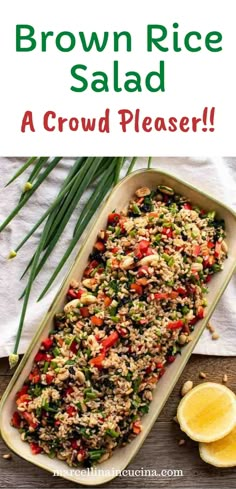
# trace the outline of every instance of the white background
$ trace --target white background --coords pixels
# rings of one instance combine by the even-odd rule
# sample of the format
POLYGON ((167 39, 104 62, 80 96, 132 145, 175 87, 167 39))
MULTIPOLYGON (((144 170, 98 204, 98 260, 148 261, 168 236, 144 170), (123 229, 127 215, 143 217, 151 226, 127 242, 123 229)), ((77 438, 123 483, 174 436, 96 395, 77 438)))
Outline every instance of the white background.
POLYGON ((235 121, 236 98, 235 51, 234 1, 202 0, 195 1, 183 0, 162 1, 154 0, 143 2, 135 0, 120 0, 116 2, 109 0, 88 0, 84 2, 76 0, 9 0, 1 3, 0 56, 1 67, 0 90, 0 154, 20 156, 27 154, 59 154, 70 155, 91 154, 114 155, 123 154, 189 155, 236 154, 235 121), (57 50, 52 40, 47 53, 42 53, 39 47, 31 53, 15 53, 15 27, 18 23, 32 24, 35 28, 38 42, 42 31, 53 30, 56 34, 63 30, 74 32, 83 31, 88 35, 94 30, 101 34, 106 30, 113 31, 129 30, 133 35, 133 52, 114 53, 112 44, 102 53, 92 51, 86 54, 82 50, 78 41, 77 48, 66 54, 57 50), (109 93, 94 93, 90 90, 83 93, 75 93, 70 90, 72 79, 70 73, 71 67, 78 63, 86 64, 89 71, 102 70, 112 74, 112 62, 115 58, 119 60, 122 74, 129 70, 135 70, 144 75, 149 71, 158 69, 160 59, 165 60, 166 74, 166 93, 150 93, 145 90, 141 93, 114 93, 112 89, 109 93), (204 106, 216 107, 215 132, 183 133, 154 132, 136 134, 131 127, 125 135, 121 132, 116 114, 119 109, 128 108, 132 110, 139 107, 143 115, 158 116, 201 116, 204 106), (61 117, 94 117, 102 115, 106 107, 111 108, 111 134, 77 132, 47 133, 42 126, 42 117, 46 110, 53 110, 61 117), (171 47, 172 22, 179 22, 180 41, 183 46, 183 36, 190 30, 199 30, 203 37, 211 30, 220 30, 223 35, 223 52, 213 54, 205 49, 198 53, 189 53, 185 49, 180 53, 174 53, 171 47), (168 44, 170 49, 168 53, 146 53, 146 27, 148 23, 165 24, 169 30, 168 44), (19 130, 25 110, 32 110, 35 118, 36 132, 23 134, 19 130))

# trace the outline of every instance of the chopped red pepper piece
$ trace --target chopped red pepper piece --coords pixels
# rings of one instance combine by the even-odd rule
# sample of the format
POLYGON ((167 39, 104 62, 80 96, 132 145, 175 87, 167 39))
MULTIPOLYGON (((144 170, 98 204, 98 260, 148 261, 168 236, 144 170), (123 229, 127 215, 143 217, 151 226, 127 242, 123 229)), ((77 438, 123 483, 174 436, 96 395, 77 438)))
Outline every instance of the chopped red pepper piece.
POLYGON ((84 272, 84 276, 86 277, 89 277, 92 272, 99 264, 100 263, 96 260, 92 260, 88 265, 85 270, 84 272))
POLYGON ((96 326, 102 326, 104 321, 103 320, 103 319, 95 315, 94 316, 90 316, 92 317, 90 318, 93 325, 96 326))
POLYGON ((179 287, 176 289, 179 295, 186 295, 187 293, 186 289, 183 287, 179 287))
POLYGON ((176 299, 178 296, 179 295, 177 291, 172 291, 172 293, 171 291, 169 295, 171 299, 176 299))
POLYGON ((168 323, 168 328, 173 330, 182 328, 184 325, 184 324, 183 320, 178 320, 176 321, 175 321, 168 323))
POLYGON ((66 407, 66 411, 69 416, 72 417, 76 412, 77 411, 75 407, 70 405, 66 407))
POLYGON ((197 310, 197 318, 199 319, 203 319, 205 314, 204 308, 201 306, 199 306, 197 310))
POLYGON ((45 338, 42 342, 43 347, 44 345, 45 350, 49 350, 52 346, 53 345, 53 341, 52 339, 48 337, 49 338, 45 338))
POLYGON ((150 241, 146 240, 140 240, 142 241, 138 242, 135 253, 136 256, 141 259, 144 255, 145 256, 150 245, 150 241))
POLYGON ((88 307, 82 307, 80 308, 80 312, 82 316, 83 317, 89 317, 90 315, 88 307))
POLYGON ((42 452, 42 448, 36 443, 35 442, 31 442, 30 445, 31 450, 34 455, 36 455, 42 452))
POLYGON ((168 227, 169 228, 163 227, 162 232, 161 230, 162 234, 163 234, 168 237, 171 238, 173 237, 173 233, 172 229, 168 227))
POLYGON ((94 246, 95 249, 100 252, 104 252, 105 250, 105 246, 103 242, 101 241, 97 241, 94 246))
POLYGON ((139 434, 141 431, 141 422, 138 420, 139 421, 135 421, 133 424, 133 431, 135 434, 139 434))
POLYGON ((76 298, 80 299, 81 297, 85 292, 85 290, 81 289, 77 291, 79 292, 76 293, 76 298))
POLYGON ((214 246, 214 242, 208 241, 207 244, 208 248, 210 249, 214 248, 215 244, 214 246))
POLYGON ((44 353, 38 352, 35 357, 34 360, 36 362, 46 361, 45 360, 46 354, 44 353))
POLYGON ((192 210, 192 205, 191 204, 186 202, 185 204, 184 202, 183 208, 187 210, 192 210))
POLYGON ((112 302, 112 298, 108 296, 105 296, 104 299, 104 303, 105 307, 109 307, 112 302))
POLYGON ((119 338, 119 335, 117 331, 113 331, 108 337, 104 339, 101 343, 104 349, 106 349, 110 348, 115 345, 119 338))
POLYGON ((54 376, 50 374, 46 374, 46 382, 47 384, 51 384, 53 382, 54 378, 54 376))
POLYGON ((31 373, 29 375, 29 377, 28 377, 31 382, 35 384, 39 382, 41 377, 39 373, 39 371, 36 367, 35 369, 33 369, 31 373))
POLYGON ((117 225, 119 221, 121 216, 119 215, 121 214, 116 213, 112 213, 108 215, 108 224, 113 226, 117 225))
POLYGON ((103 367, 103 362, 105 358, 105 350, 103 351, 97 356, 93 358, 89 361, 90 365, 91 365, 99 369, 103 367))
POLYGON ((18 412, 16 410, 13 414, 13 415, 11 419, 11 425, 15 427, 16 428, 20 428, 21 418, 18 412))
POLYGON ((21 396, 17 398, 16 403, 18 405, 20 405, 22 403, 27 403, 31 401, 31 397, 27 394, 22 394, 21 396))
POLYGON ((165 300, 169 298, 169 294, 167 293, 155 293, 154 296, 156 300, 165 300))
POLYGON ((144 286, 146 286, 148 282, 148 278, 144 277, 140 277, 142 278, 137 279, 137 284, 144 286))
POLYGON ((23 387, 17 392, 16 397, 18 398, 25 394, 27 394, 29 387, 29 385, 25 385, 27 384, 23 385, 23 387))
POLYGON ((111 252, 115 254, 116 253, 119 251, 119 247, 115 247, 113 248, 112 248, 111 252))
POLYGON ((75 290, 72 288, 70 288, 67 293, 67 296, 71 298, 71 299, 75 299, 77 298, 77 294, 75 290))
POLYGON ((135 291, 138 295, 142 295, 143 293, 143 289, 141 285, 137 283, 132 283, 130 287, 131 290, 135 291))
POLYGON ((193 248, 192 252, 195 257, 199 256, 200 252, 201 252, 201 248, 200 245, 196 244, 198 245, 194 245, 193 248))
POLYGON ((29 425, 31 427, 34 429, 36 429, 38 425, 38 422, 37 421, 33 421, 33 417, 32 416, 29 412, 25 411, 21 413, 23 414, 22 415, 29 425))

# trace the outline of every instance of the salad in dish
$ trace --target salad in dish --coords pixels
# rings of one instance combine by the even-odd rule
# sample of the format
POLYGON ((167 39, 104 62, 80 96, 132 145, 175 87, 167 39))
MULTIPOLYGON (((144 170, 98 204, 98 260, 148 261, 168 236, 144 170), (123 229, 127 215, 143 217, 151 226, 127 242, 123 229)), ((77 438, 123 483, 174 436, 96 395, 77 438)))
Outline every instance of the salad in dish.
POLYGON ((142 431, 142 418, 148 411, 154 390, 168 365, 173 362, 183 346, 190 341, 190 335, 197 321, 204 317, 207 300, 208 283, 214 274, 222 270, 224 261, 227 257, 227 245, 223 221, 216 218, 214 211, 206 211, 195 206, 183 196, 175 193, 172 188, 161 185, 154 190, 144 187, 137 189, 127 208, 122 211, 116 209, 108 215, 107 228, 100 231, 81 280, 74 280, 70 285, 64 310, 56 315, 54 329, 43 340, 34 360, 31 372, 16 397, 16 408, 11 421, 12 425, 19 430, 22 440, 29 443, 33 454, 43 453, 64 461, 70 466, 86 465, 103 462, 111 456, 115 448, 123 446, 142 431))

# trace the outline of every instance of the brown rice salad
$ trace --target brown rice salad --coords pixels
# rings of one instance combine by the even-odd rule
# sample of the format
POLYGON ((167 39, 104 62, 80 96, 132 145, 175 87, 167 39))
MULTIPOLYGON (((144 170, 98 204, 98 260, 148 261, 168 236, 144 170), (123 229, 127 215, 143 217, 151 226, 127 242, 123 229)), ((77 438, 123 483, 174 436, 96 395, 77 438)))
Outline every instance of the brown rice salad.
POLYGON ((207 284, 214 273, 220 271, 227 256, 227 246, 225 241, 224 222, 216 219, 214 211, 208 212, 192 205, 186 198, 175 193, 171 188, 159 186, 154 192, 145 187, 137 190, 126 211, 119 213, 115 210, 109 215, 107 228, 100 232, 81 281, 73 281, 70 286, 64 311, 56 316, 54 330, 43 340, 30 373, 16 399, 17 409, 12 418, 12 424, 20 431, 22 440, 29 442, 34 454, 42 452, 65 461, 72 467, 82 463, 86 466, 106 460, 117 446, 123 446, 142 431, 142 416, 147 413, 155 388, 167 365, 173 362, 186 342, 197 321, 203 318, 206 305, 207 284))

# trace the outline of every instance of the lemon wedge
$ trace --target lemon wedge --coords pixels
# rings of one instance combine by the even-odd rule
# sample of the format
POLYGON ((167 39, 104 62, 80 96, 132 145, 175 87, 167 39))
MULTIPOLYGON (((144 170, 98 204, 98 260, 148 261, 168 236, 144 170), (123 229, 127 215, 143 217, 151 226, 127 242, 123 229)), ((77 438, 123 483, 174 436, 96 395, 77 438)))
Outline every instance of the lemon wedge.
POLYGON ((196 441, 208 443, 221 439, 230 433, 233 429, 236 423, 236 398, 234 393, 225 386, 217 383, 206 382, 199 385, 194 388, 185 395, 178 406, 177 415, 181 430, 185 432, 190 438, 196 441))
POLYGON ((217 467, 232 467, 236 466, 236 427, 228 434, 228 435, 221 439, 211 443, 200 443, 199 446, 200 457, 206 462, 217 467))

